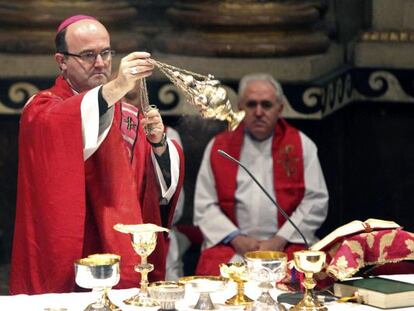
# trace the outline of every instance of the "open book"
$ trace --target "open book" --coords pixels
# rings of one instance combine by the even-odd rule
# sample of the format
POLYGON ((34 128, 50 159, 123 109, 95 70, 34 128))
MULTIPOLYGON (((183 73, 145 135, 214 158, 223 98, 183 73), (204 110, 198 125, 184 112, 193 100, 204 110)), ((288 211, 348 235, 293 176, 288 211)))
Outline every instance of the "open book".
POLYGON ((337 228, 325 237, 311 246, 310 249, 313 250, 322 250, 327 246, 332 244, 344 237, 354 234, 362 232, 369 232, 378 230, 383 229, 392 229, 402 227, 393 221, 389 221, 371 218, 364 221, 355 220, 337 228))

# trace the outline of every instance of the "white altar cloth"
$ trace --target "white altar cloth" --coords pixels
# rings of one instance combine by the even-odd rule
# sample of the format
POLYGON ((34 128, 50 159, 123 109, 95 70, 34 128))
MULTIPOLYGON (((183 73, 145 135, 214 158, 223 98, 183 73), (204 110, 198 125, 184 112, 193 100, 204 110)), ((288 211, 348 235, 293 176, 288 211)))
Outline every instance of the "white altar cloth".
MULTIPOLYGON (((73 311, 81 311, 92 302, 96 300, 96 296, 91 292, 84 292, 82 293, 75 293, 53 294, 31 295, 0 296, 0 310, 26 310, 41 311, 50 310, 73 311)), ((235 294, 235 284, 230 282, 223 291, 211 294, 212 300, 220 311, 240 311, 244 309, 240 307, 229 307, 224 305, 225 300, 231 297, 235 294)), ((128 298, 138 293, 138 288, 130 288, 132 289, 115 290, 111 290, 109 294, 110 299, 124 311, 135 310, 140 310, 136 307, 124 305, 123 300, 128 298)), ((330 302, 325 304, 329 310, 338 311, 369 311, 382 310, 377 308, 353 303, 346 303, 330 302)), ((196 293, 188 286, 186 286, 186 293, 184 299, 176 303, 176 308, 180 311, 194 311, 193 307, 198 299, 198 293, 196 293)), ((247 283, 245 293, 253 299, 258 298, 259 292, 254 284, 247 283)), ((408 275, 382 276, 407 282, 414 283, 414 274, 408 275)), ((414 307, 406 307, 408 308, 389 309, 387 310, 403 311, 414 310, 414 307)), ((281 291, 275 289, 270 292, 275 299, 281 291)), ((155 311, 157 308, 151 309, 155 311)))

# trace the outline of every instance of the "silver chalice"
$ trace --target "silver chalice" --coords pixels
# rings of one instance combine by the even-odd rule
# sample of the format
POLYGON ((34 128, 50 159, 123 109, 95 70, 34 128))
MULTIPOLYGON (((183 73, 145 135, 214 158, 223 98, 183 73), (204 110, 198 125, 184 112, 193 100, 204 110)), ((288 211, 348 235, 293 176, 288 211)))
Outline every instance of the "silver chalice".
POLYGON ((120 265, 119 267, 120 256, 113 254, 95 254, 84 258, 76 260, 74 264, 75 266, 75 280, 78 285, 83 288, 91 289, 96 293, 98 297, 97 301, 92 303, 85 308, 85 311, 92 311, 96 310, 103 311, 119 311, 121 309, 110 301, 108 294, 109 290, 119 282, 120 276, 120 265))
POLYGON ((253 251, 245 253, 244 257, 246 261, 248 275, 250 280, 258 282, 258 286, 262 291, 261 295, 256 300, 253 305, 254 310, 273 310, 286 311, 285 307, 274 300, 268 292, 273 288, 273 284, 280 281, 285 277, 287 269, 287 257, 286 253, 278 251, 253 251))

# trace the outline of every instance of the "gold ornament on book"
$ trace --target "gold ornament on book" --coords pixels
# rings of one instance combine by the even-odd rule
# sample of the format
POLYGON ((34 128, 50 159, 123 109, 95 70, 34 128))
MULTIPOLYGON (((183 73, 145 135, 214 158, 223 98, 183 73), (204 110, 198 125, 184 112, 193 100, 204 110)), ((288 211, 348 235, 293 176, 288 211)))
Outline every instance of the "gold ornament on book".
MULTIPOLYGON (((241 111, 235 112, 233 110, 225 88, 221 85, 220 81, 216 79, 210 74, 206 76, 192 72, 179 68, 154 60, 149 60, 183 93, 188 102, 196 107, 203 118, 212 118, 228 122, 228 126, 230 130, 234 130, 244 118, 245 112, 241 111)), ((140 91, 142 95, 141 99, 145 100, 141 104, 141 110, 144 112, 149 110, 149 106, 145 80, 144 78, 140 84, 140 91)))

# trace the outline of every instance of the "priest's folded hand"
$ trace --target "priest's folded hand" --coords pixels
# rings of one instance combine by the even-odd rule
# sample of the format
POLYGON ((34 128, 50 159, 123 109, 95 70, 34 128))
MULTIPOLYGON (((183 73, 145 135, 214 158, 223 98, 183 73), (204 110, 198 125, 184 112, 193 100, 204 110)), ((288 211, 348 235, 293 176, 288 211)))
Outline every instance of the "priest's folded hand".
POLYGON ((288 241, 282 237, 280 236, 275 235, 275 236, 267 240, 263 240, 259 242, 259 250, 266 251, 283 251, 288 241))
POLYGON ((230 241, 230 243, 238 254, 242 255, 250 251, 255 251, 259 250, 259 240, 256 239, 248 236, 242 235, 237 235, 235 238, 230 241))

